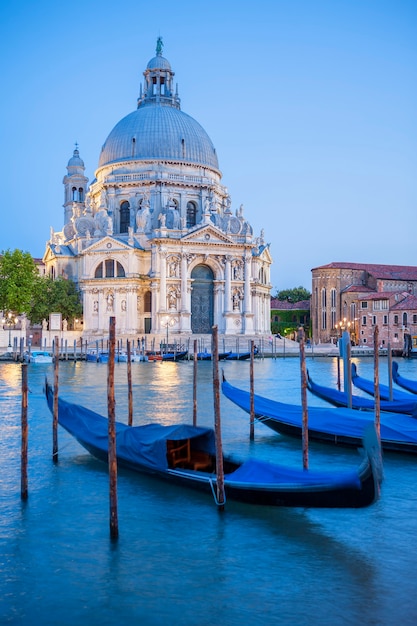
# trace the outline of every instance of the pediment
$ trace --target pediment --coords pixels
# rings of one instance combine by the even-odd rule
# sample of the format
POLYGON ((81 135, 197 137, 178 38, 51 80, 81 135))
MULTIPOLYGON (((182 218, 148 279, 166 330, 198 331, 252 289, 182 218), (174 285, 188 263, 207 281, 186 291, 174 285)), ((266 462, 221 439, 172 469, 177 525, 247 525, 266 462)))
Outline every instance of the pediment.
POLYGON ((100 253, 117 252, 123 251, 124 252, 132 250, 132 246, 127 243, 121 241, 111 236, 106 236, 95 242, 85 248, 81 253, 82 254, 100 253))
POLYGON ((209 244, 217 244, 215 243, 224 244, 234 244, 235 242, 222 231, 214 226, 209 224, 208 225, 202 226, 188 233, 180 241, 193 243, 192 242, 209 244))
POLYGON ((269 244, 265 246, 264 249, 260 252, 259 257, 260 258, 268 262, 269 263, 273 263, 273 260, 271 255, 270 250, 269 244))

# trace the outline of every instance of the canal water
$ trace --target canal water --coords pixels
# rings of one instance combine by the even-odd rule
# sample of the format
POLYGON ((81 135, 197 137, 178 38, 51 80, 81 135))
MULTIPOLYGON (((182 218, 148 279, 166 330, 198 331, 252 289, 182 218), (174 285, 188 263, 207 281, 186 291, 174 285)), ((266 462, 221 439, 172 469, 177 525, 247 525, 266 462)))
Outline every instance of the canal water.
MULTIPOLYGON (((153 478, 119 470, 118 481, 119 540, 112 543, 109 537, 108 475, 106 465, 92 458, 72 437, 59 428, 59 463, 52 463, 52 421, 42 392, 45 375, 53 382, 53 365, 28 365, 29 393, 29 499, 23 504, 20 498, 20 466, 21 364, 1 363, 0 376, 0 624, 64 626, 163 625, 200 626, 341 624, 402 625, 417 624, 417 577, 416 554, 417 528, 417 456, 385 453, 384 458, 385 479, 380 500, 371 507, 357 510, 290 509, 252 506, 229 502, 221 514, 210 496, 167 485, 153 478)), ((156 423, 192 422, 193 363, 132 363, 135 424, 156 423)), ((255 442, 249 442, 249 416, 222 396, 221 411, 224 451, 245 459, 248 455, 301 467, 302 463, 301 441, 280 436, 261 424, 255 424, 255 442)), ((61 361, 59 368, 60 396, 107 414, 107 365, 61 361)), ((300 404, 300 362, 294 357, 255 361, 255 392, 283 401, 300 404)), ((358 466, 358 451, 311 443, 309 453, 310 468, 358 466)), ((198 366, 198 422, 203 425, 213 425, 212 363, 202 362, 198 366)), ((333 358, 307 358, 308 370, 317 382, 336 385, 337 361, 333 358)), ((127 365, 120 363, 115 366, 116 419, 127 422, 127 365)), ((221 363, 228 381, 249 390, 249 362, 221 363)), ((361 376, 373 377, 373 358, 355 359, 361 376)), ((402 375, 417 379, 417 362, 399 359, 402 375)), ((380 382, 388 383, 387 360, 380 359, 380 382)), ((325 404, 308 394, 309 406, 325 404)))

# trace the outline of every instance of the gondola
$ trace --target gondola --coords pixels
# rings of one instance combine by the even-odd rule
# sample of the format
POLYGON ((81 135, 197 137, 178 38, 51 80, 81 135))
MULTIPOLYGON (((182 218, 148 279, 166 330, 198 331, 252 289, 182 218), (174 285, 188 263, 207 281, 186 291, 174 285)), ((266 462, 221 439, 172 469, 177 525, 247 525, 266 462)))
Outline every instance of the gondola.
MULTIPOLYGON (((339 407, 349 407, 353 409, 375 411, 375 402, 373 399, 352 394, 349 398, 346 392, 324 386, 319 385, 313 381, 307 370, 307 387, 312 394, 323 399, 333 405, 339 407)), ((403 413, 417 417, 417 398, 412 398, 409 400, 392 400, 394 401, 384 400, 380 400, 380 409, 384 411, 399 413, 403 413)))
POLYGON ((399 374, 398 367, 398 363, 394 361, 392 364, 392 377, 394 382, 401 387, 405 389, 409 392, 413 394, 417 394, 417 381, 405 378, 399 374))
MULTIPOLYGON (((359 376, 357 372, 356 364, 352 363, 351 365, 352 377, 352 383, 359 389, 373 396, 375 391, 374 381, 369 380, 359 376)), ((401 400, 413 402, 414 400, 413 395, 407 392, 395 389, 392 389, 392 400, 397 401, 401 400)), ((390 389, 388 385, 379 384, 379 391, 381 400, 390 400, 390 389)))
MULTIPOLYGON (((309 439, 326 443, 358 447, 361 443, 361 439, 368 425, 374 421, 374 417, 371 412, 345 408, 323 407, 308 407, 308 429, 309 439)), ((255 417, 262 423, 281 434, 298 437, 302 437, 302 407, 273 400, 254 394, 254 409, 255 417)), ((380 433, 382 449, 388 451, 417 454, 417 420, 411 416, 397 413, 380 412, 380 433)), ((233 386, 227 382, 223 374, 222 392, 225 396, 245 411, 250 414, 250 393, 233 386)))
MULTIPOLYGON (((212 360, 212 354, 208 352, 198 352, 197 355, 197 360, 201 360, 210 361, 212 360)), ((222 352, 218 354, 218 360, 225 360, 231 353, 231 351, 227 352, 222 352)), ((194 358, 193 354, 191 358, 194 358)))
POLYGON ((184 360, 189 352, 187 351, 177 351, 179 352, 156 353, 152 353, 148 354, 148 361, 175 361, 184 360))
POLYGON ((110 354, 106 351, 95 351, 93 350, 86 353, 86 361, 89 362, 104 363, 108 363, 109 355, 110 354))
MULTIPOLYGON (((247 352, 241 352, 243 353, 237 352, 230 352, 226 358, 226 360, 246 360, 250 358, 251 356, 251 352, 249 351, 247 352)), ((256 346, 254 349, 254 355, 258 354, 258 350, 256 346)))
MULTIPOLYGON (((364 442, 366 453, 362 462, 358 468, 341 471, 316 471, 290 468, 255 459, 249 459, 241 463, 224 456, 224 485, 226 499, 259 505, 298 507, 363 507, 371 504, 378 498, 382 477, 377 443, 370 433, 370 439, 364 442)), ((215 435, 212 429, 184 424, 166 426, 155 424, 132 427, 116 421, 116 453, 119 466, 160 478, 170 483, 193 488, 214 495, 216 487, 215 435)), ((58 399, 58 422, 65 429, 89 452, 98 459, 107 462, 108 450, 108 419, 84 407, 58 399)), ((45 389, 49 410, 53 413, 54 398, 51 386, 46 382, 45 389)))

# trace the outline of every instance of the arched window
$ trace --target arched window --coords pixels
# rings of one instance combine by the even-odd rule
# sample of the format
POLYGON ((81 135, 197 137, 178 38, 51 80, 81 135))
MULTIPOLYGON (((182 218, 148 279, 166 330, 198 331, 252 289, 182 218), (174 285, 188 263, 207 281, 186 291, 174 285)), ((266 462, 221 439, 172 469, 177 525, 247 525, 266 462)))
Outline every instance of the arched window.
POLYGON ((76 202, 78 198, 77 195, 77 189, 78 188, 74 187, 72 189, 72 201, 76 202))
POLYGON ((196 215, 197 211, 196 206, 194 202, 188 202, 187 205, 186 219, 186 223, 187 229, 196 225, 196 215))
POLYGON ((78 200, 79 202, 83 202, 83 188, 79 188, 78 191, 78 200))
POLYGON ((103 277, 108 278, 112 278, 116 276, 119 278, 125 277, 125 272, 123 267, 120 262, 116 261, 112 259, 107 259, 104 261, 100 262, 95 271, 94 277, 98 279, 103 277))
POLYGON ((402 324, 405 326, 407 326, 408 322, 408 317, 406 312, 404 312, 402 318, 402 324))
POLYGON ((151 293, 150 291, 146 291, 144 295, 144 312, 147 313, 151 313, 151 301, 152 303, 151 293))
POLYGON ((128 228, 130 225, 130 207, 129 202, 125 201, 121 203, 120 212, 120 233, 126 233, 128 232, 128 228))

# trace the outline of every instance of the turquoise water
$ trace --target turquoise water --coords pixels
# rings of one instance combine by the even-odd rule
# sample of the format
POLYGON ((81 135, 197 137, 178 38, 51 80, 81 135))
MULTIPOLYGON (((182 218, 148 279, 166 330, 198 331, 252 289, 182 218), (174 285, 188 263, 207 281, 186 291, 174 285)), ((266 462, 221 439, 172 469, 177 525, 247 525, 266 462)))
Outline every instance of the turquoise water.
MULTIPOLYGON (((106 466, 90 457, 65 431, 59 429, 59 463, 52 463, 52 422, 42 391, 45 374, 53 381, 53 365, 29 365, 29 499, 22 504, 20 497, 20 464, 21 364, 1 363, 0 374, 0 623, 22 625, 164 625, 172 623, 188 626, 289 624, 417 624, 415 546, 417 527, 417 456, 384 454, 385 480, 380 501, 371 507, 358 510, 270 509, 228 502, 223 513, 218 512, 211 497, 167 485, 149 477, 119 470, 118 481, 119 540, 111 543, 109 536, 108 476, 106 466)), ((175 363, 132 363, 135 423, 192 421, 192 362, 175 363)), ((282 437, 261 424, 255 424, 255 442, 249 442, 249 417, 222 396, 221 407, 224 451, 242 457, 250 455, 298 466, 302 464, 301 441, 282 437)), ((107 365, 63 362, 59 368, 60 396, 107 414, 107 365)), ((288 402, 300 403, 300 368, 298 358, 256 360, 255 367, 255 392, 288 402)), ((359 461, 357 451, 310 443, 309 467, 355 467, 359 461)), ((198 369, 198 423, 213 425, 212 364, 200 361, 198 369)), ((325 384, 336 384, 336 359, 312 358, 306 363, 315 381, 325 384)), ((117 419, 127 422, 127 365, 119 363, 115 372, 117 419)), ((233 362, 221 364, 230 383, 249 389, 249 362, 233 362)), ((417 362, 399 359, 401 375, 417 379, 417 362)), ((359 375, 373 377, 373 359, 357 359, 359 375)), ((380 382, 388 383, 386 360, 380 359, 380 382)), ((324 405, 323 401, 309 396, 309 405, 324 405)))

